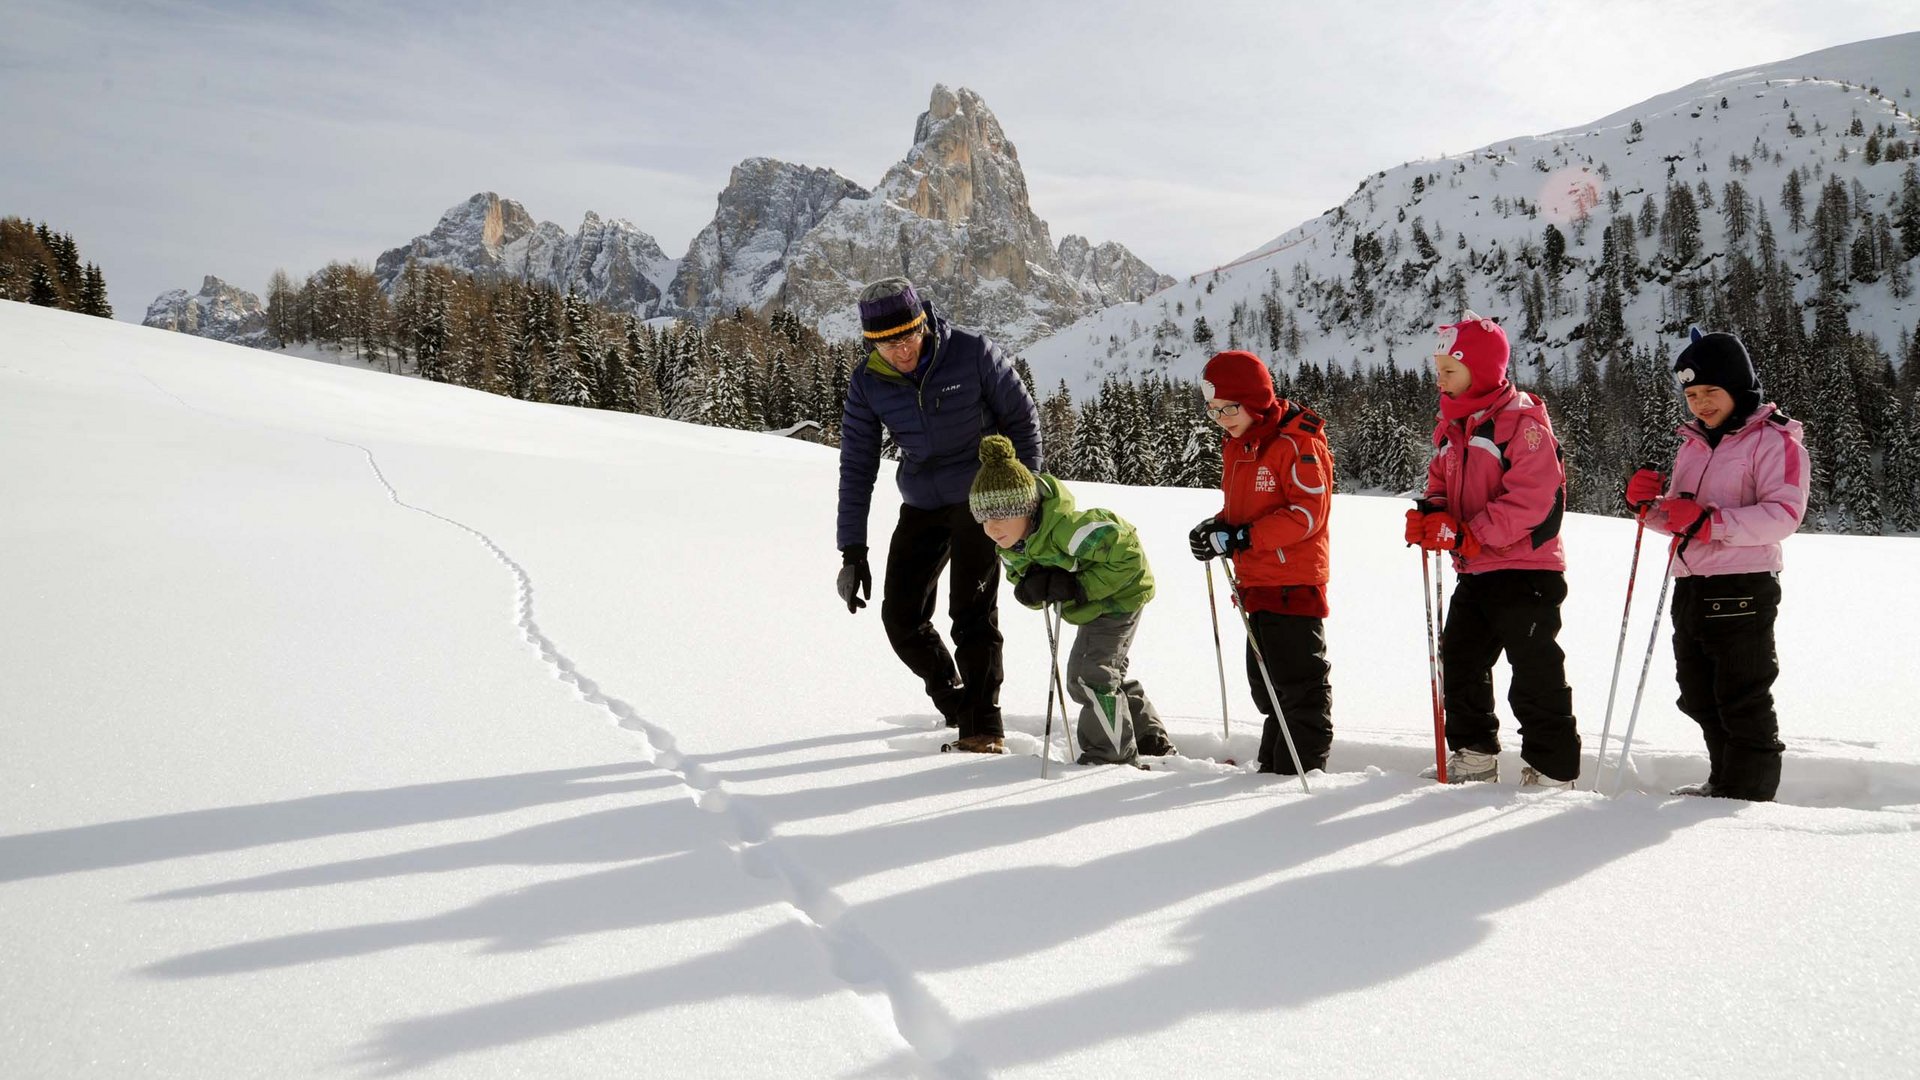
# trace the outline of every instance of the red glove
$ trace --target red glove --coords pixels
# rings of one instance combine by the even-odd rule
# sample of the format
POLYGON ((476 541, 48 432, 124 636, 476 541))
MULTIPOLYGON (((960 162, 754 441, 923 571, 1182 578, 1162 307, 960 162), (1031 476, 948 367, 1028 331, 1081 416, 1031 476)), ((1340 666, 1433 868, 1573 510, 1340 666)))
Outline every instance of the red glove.
POLYGON ((1660 471, 1652 469, 1640 469, 1634 473, 1627 483, 1625 490, 1625 499, 1630 508, 1637 509, 1660 498, 1664 490, 1665 476, 1660 471))
POLYGON ((1418 508, 1407 510, 1406 515, 1405 542, 1410 545, 1417 545, 1422 544, 1425 530, 1425 520, 1427 515, 1418 508))
POLYGON ((1711 514, 1694 499, 1678 497, 1665 500, 1660 505, 1668 520, 1668 529, 1676 538, 1685 539, 1689 538, 1707 542, 1711 535, 1711 514))
POLYGON ((1431 551, 1455 551, 1463 557, 1472 558, 1480 553, 1481 545, 1472 535, 1469 530, 1450 514, 1442 512, 1427 515, 1421 545, 1423 549, 1431 551))

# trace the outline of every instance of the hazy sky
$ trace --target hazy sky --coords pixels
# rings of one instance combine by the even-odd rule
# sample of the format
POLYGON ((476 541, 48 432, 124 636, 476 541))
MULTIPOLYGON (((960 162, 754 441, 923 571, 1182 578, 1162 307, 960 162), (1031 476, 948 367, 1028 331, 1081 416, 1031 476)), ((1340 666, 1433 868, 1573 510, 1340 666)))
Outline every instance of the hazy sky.
POLYGON ((677 256, 709 219, 732 164, 754 155, 831 168, 868 187, 904 154, 935 82, 979 91, 1019 150, 1036 212, 1061 236, 1121 241, 1160 270, 1182 276, 1229 260, 1344 199, 1366 174, 1401 162, 1583 123, 1707 75, 1920 27, 1914 0, 1802 0, 1434 3, 1429 0, 1234 2, 739 3, 105 3, 86 0, 0 0, 0 213, 31 217, 70 233, 107 275, 118 317, 138 320, 155 295, 214 274, 258 292, 275 266, 303 276, 332 259, 367 261, 431 227, 444 209, 492 189, 572 231, 586 210, 629 219, 677 256))

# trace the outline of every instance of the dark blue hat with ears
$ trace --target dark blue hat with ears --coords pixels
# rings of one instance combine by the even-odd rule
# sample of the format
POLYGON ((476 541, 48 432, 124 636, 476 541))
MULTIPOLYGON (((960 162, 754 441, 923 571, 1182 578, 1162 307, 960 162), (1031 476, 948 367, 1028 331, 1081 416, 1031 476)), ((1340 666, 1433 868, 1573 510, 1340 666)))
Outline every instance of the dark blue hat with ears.
POLYGON ((1719 332, 1703 333, 1696 327, 1690 330, 1690 343, 1679 355, 1674 366, 1676 377, 1683 391, 1690 386, 1716 386, 1728 392, 1735 402, 1735 417, 1746 417, 1759 406, 1763 390, 1753 362, 1740 339, 1731 333, 1719 332))

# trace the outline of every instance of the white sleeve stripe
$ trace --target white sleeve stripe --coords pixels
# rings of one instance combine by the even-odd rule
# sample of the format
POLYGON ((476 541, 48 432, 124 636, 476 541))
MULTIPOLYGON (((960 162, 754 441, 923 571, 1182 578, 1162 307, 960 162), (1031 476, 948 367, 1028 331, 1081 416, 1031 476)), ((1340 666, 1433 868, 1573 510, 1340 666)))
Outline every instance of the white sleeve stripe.
POLYGON ((1083 543, 1089 541, 1092 535, 1099 530, 1105 528, 1114 528, 1113 523, 1104 521, 1096 521, 1084 525, 1074 533, 1069 542, 1068 547, 1068 552, 1076 557, 1084 553, 1083 543))
POLYGON ((1304 492, 1311 494, 1323 494, 1326 490, 1325 485, 1311 486, 1302 481, 1298 474, 1298 462, 1296 461, 1292 468, 1292 477, 1294 485, 1304 492))
POLYGON ((1297 505, 1290 506, 1290 509, 1303 515, 1307 520, 1307 524, 1308 532, 1311 533, 1316 526, 1317 520, 1311 512, 1307 508, 1297 505))
POLYGON ((1485 436, 1477 436, 1470 440, 1470 446, 1490 453, 1498 460, 1504 461, 1503 455, 1497 444, 1485 436))

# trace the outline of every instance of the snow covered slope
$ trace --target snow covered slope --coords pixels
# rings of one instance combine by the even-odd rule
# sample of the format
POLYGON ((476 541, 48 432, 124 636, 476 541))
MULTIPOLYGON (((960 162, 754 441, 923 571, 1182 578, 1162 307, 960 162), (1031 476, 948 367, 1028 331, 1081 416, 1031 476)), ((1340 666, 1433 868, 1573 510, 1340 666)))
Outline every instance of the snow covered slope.
MULTIPOLYGON (((1572 351, 1590 319, 1589 288, 1600 271, 1604 230, 1617 215, 1638 216, 1649 197, 1663 212, 1669 184, 1708 185, 1714 204, 1698 206, 1698 249, 1683 260, 1664 260, 1660 234, 1635 236, 1635 291, 1624 299, 1625 336, 1635 344, 1684 344, 1687 312, 1676 311, 1668 285, 1724 274, 1731 249, 1754 250, 1754 230, 1730 239, 1721 199, 1730 180, 1764 207, 1784 259, 1803 278, 1797 292, 1803 301, 1815 290, 1810 228, 1791 229, 1781 197, 1788 173, 1804 169, 1805 214, 1811 218, 1827 178, 1838 177, 1869 222, 1897 213, 1902 176, 1914 157, 1868 163, 1867 136, 1884 126, 1910 146, 1920 146, 1914 92, 1920 92, 1920 32, 1848 45, 1706 79, 1576 128, 1507 140, 1438 160, 1403 163, 1364 178, 1345 202, 1227 263, 1133 304, 1117 305, 1089 316, 1022 350, 1042 388, 1064 379, 1079 397, 1110 375, 1196 377, 1207 356, 1226 346, 1252 348, 1277 365, 1380 365, 1392 353, 1403 367, 1431 355, 1431 326, 1469 307, 1521 329, 1526 292, 1543 268, 1546 227, 1562 230, 1567 247, 1558 289, 1528 340, 1515 340, 1517 362, 1554 365, 1572 351), (1357 275, 1356 239, 1378 244, 1357 275)), ((1876 334, 1887 352, 1920 321, 1920 297, 1898 295, 1890 275, 1851 285, 1847 299, 1853 329, 1876 334)))
MULTIPOLYGON (((874 610, 851 616, 831 596, 834 452, 789 440, 541 405, 0 302, 0 592, 8 601, 0 668, 1 1075, 9 1077, 410 1076, 1453 1076, 1468 1067, 1449 1032, 1471 1032, 1475 1075, 1795 1077, 1905 1074, 1920 1013, 1920 740, 1911 612, 1920 606, 1920 551, 1909 541, 1820 535, 1789 541, 1779 697, 1790 752, 1780 805, 1750 806, 1647 794, 1703 772, 1697 733, 1675 713, 1665 643, 1657 647, 1627 795, 1437 787, 1413 776, 1431 751, 1416 558, 1401 545, 1398 502, 1341 495, 1334 515, 1335 770, 1313 790, 1201 759, 1252 755, 1256 731, 1243 680, 1232 674, 1233 734, 1223 743, 1203 580, 1185 553, 1185 528, 1218 505, 1208 492, 1084 486, 1082 503, 1112 506, 1139 525, 1160 580, 1133 662, 1190 757, 1157 772, 1068 766, 1037 778, 1047 656, 1039 617, 1007 604, 1007 704, 1014 756, 942 756, 932 710, 890 654, 874 610)), ((1583 731, 1597 742, 1631 542, 1628 522, 1571 516, 1567 646, 1583 731)), ((1655 576, 1646 572, 1627 654, 1644 650, 1655 576)), ((894 514, 885 477, 875 522, 894 514)))

